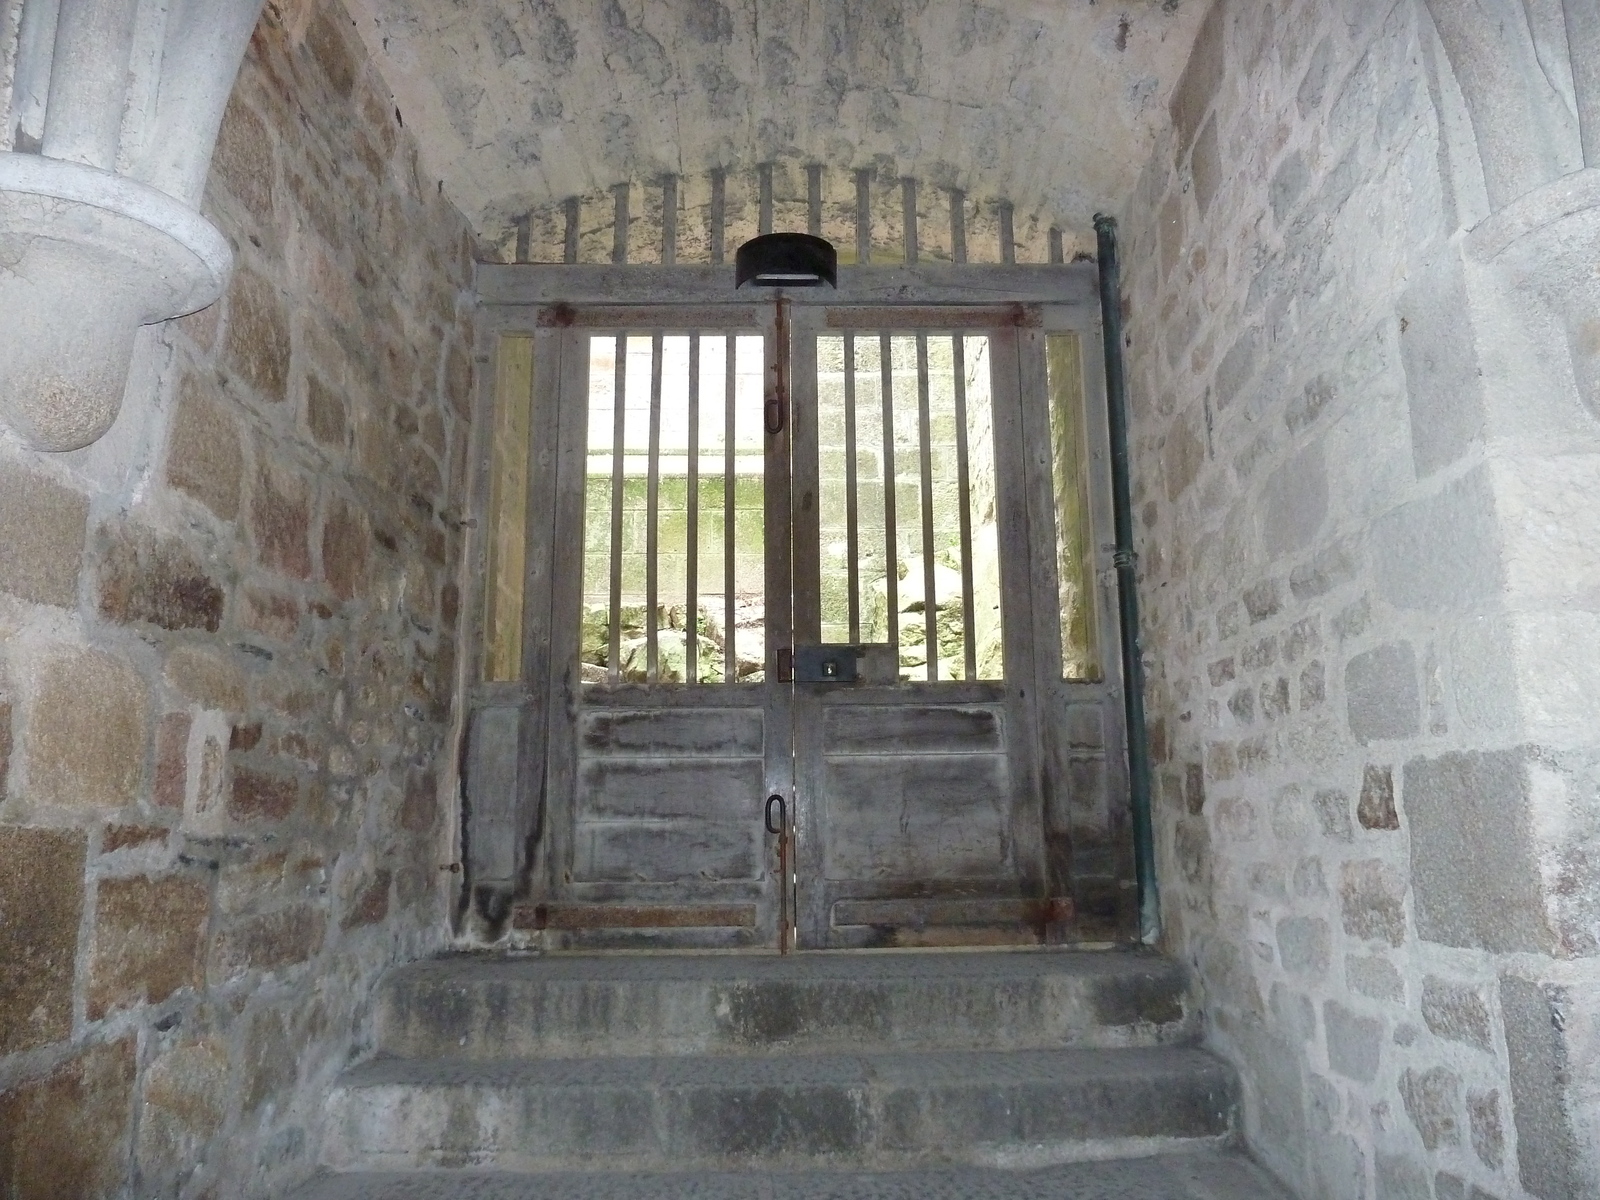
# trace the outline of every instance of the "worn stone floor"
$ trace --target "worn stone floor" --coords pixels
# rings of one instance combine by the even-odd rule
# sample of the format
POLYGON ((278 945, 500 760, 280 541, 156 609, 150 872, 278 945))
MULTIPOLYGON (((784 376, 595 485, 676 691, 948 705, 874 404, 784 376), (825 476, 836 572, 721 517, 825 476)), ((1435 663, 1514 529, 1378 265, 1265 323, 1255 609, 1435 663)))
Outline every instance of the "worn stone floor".
POLYGON ((1076 1163, 1029 1170, 958 1168, 889 1172, 844 1171, 518 1175, 451 1171, 323 1176, 293 1194, 289 1200, 702 1200, 1288 1200, 1288 1194, 1244 1156, 1213 1148, 1146 1158, 1076 1163))

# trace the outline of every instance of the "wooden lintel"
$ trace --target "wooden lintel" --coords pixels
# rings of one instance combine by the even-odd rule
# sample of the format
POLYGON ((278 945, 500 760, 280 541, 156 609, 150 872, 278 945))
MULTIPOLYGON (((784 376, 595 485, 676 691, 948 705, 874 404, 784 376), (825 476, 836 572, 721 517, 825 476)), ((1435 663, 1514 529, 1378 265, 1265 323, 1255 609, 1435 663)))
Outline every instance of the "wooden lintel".
POLYGON ((920 263, 912 266, 852 265, 840 267, 838 288, 769 289, 735 288, 732 265, 564 264, 478 264, 476 290, 485 305, 738 305, 782 295, 797 306, 880 304, 958 305, 1009 304, 1088 305, 1098 304, 1096 265, 1087 262, 1067 264, 976 264, 920 263))
MULTIPOLYGON (((1019 304, 998 307, 991 305, 964 306, 946 304, 894 306, 892 322, 897 329, 914 329, 925 327, 936 329, 992 329, 996 324, 1038 329, 1043 324, 1040 304, 1019 304)), ((840 306, 829 309, 825 316, 828 328, 880 330, 886 325, 883 309, 840 306)))

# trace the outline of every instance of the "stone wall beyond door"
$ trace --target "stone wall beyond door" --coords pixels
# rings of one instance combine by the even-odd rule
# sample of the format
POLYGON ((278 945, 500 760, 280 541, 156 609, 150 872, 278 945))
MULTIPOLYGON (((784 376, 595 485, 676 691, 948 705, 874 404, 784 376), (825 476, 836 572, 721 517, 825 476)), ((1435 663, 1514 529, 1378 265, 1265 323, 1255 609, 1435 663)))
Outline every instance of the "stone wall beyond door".
POLYGON ((316 1149, 320 1095, 355 1048, 369 985, 388 963, 425 953, 444 937, 452 838, 448 825, 462 486, 472 368, 467 297, 474 248, 464 222, 420 169, 414 147, 338 0, 269 0, 237 83, 213 164, 205 211, 235 245, 237 270, 225 299, 193 317, 145 331, 122 416, 101 445, 61 457, 0 448, 0 1194, 30 1198, 269 1196, 306 1171, 316 1149))
MULTIPOLYGON (((1469 112, 1426 6, 1418 0, 1220 0, 1205 21, 1171 106, 1175 125, 1135 196, 1125 246, 1149 697, 1159 774, 1158 841, 1168 947, 1199 969, 1212 1044, 1242 1067, 1251 1148, 1304 1198, 1569 1199, 1600 1194, 1600 1046, 1593 1000, 1600 991, 1600 801, 1596 781, 1595 497, 1600 426, 1579 400, 1563 331, 1516 323, 1537 306, 1507 302, 1479 244, 1491 209, 1469 112)), ((1454 6, 1488 40, 1515 37, 1534 10, 1507 4, 1492 31, 1486 6, 1454 6)), ((1541 63, 1560 38, 1536 28, 1541 63)), ((1562 86, 1557 68, 1528 79, 1562 86)))

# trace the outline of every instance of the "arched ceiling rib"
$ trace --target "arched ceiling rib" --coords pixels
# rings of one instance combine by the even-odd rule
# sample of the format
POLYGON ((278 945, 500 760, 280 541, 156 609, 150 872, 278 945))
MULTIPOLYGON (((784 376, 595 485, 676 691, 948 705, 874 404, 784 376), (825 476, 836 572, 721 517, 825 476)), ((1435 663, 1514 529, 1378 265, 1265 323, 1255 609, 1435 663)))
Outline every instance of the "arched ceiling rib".
POLYGON ((1128 195, 1149 153, 1205 7, 1203 0, 995 0, 492 0, 346 0, 446 193, 488 237, 497 240, 515 215, 571 195, 593 194, 615 183, 775 160, 816 161, 838 170, 876 164, 979 196, 1008 196, 1019 209, 1068 228, 1085 229, 1096 207, 1116 206, 1128 195))

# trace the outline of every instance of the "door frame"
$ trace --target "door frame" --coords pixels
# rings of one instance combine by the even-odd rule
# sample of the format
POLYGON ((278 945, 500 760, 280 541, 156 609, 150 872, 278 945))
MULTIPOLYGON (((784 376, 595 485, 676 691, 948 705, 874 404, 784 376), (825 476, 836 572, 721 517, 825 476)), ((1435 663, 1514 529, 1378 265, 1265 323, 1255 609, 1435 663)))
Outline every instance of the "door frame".
MULTIPOLYGON (((804 326, 812 308, 866 307, 898 310, 909 319, 948 324, 963 306, 994 315, 998 306, 1010 306, 1018 343, 1018 396, 1031 386, 1043 387, 1043 341, 1051 332, 1076 332, 1082 351, 1092 530, 1110 531, 1110 488, 1097 275, 1093 263, 1043 265, 933 264, 906 266, 844 266, 836 289, 734 290, 731 266, 481 264, 477 267, 479 380, 469 450, 472 496, 462 587, 462 671, 469 700, 468 775, 483 718, 514 709, 518 759, 513 786, 494 797, 464 788, 475 828, 463 832, 464 898, 476 896, 482 915, 505 914, 512 900, 538 894, 549 879, 551 837, 542 837, 551 763, 555 691, 531 685, 565 656, 577 633, 549 626, 557 587, 551 564, 530 555, 523 597, 523 673, 520 682, 483 681, 488 495, 495 398, 494 349, 502 334, 523 334, 534 338, 534 402, 530 428, 528 522, 561 520, 583 495, 554 494, 563 461, 587 452, 557 429, 557 414, 538 399, 579 383, 588 366, 583 334, 624 327, 650 309, 649 327, 662 328, 658 314, 670 309, 684 328, 721 329, 737 322, 736 310, 770 314, 781 296, 804 326)), ((1069 703, 1099 702, 1106 725, 1101 757, 1110 795, 1126 793, 1126 767, 1119 658, 1111 545, 1097 542, 1094 548, 1102 683, 1070 683, 1060 679, 1059 630, 1048 613, 1030 606, 1031 637, 1058 654, 1033 654, 1041 796, 1066 787, 1074 752, 1054 715, 1069 703)), ((1054 530, 1054 513, 1036 486, 1028 489, 1029 526, 1054 530)), ((1049 475, 1047 430, 1024 429, 1025 444, 1046 455, 1041 465, 1049 475)), ((794 638, 768 637, 767 679, 776 680, 776 650, 794 638)), ((788 527, 788 479, 767 498, 769 528, 778 492, 788 527)), ((1034 553, 1029 560, 1054 581, 1055 555, 1034 553)), ((768 336, 769 387, 778 368, 778 337, 768 336)), ((768 598, 790 595, 787 574, 777 590, 769 561, 768 598)), ((787 476, 793 422, 786 419, 782 455, 787 476)), ((1048 420, 1041 406, 1022 405, 1025 421, 1048 420)), ((768 783, 776 786, 780 773, 768 753, 768 783)), ((792 754, 785 788, 775 789, 793 797, 792 754)))

